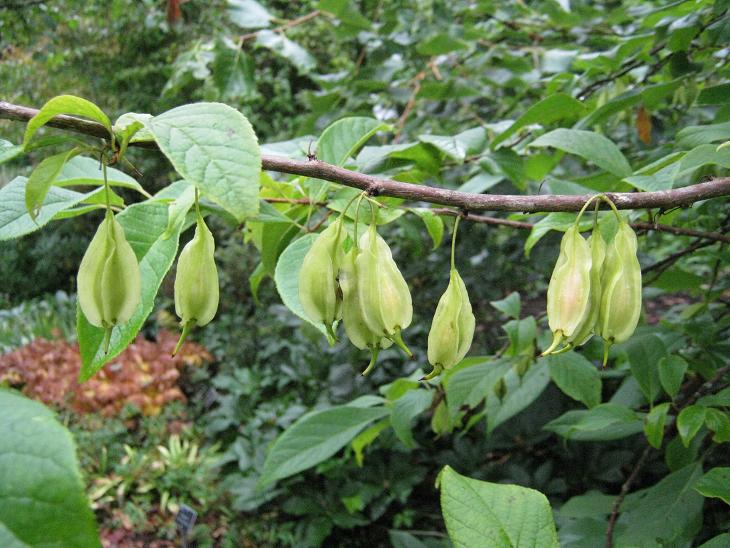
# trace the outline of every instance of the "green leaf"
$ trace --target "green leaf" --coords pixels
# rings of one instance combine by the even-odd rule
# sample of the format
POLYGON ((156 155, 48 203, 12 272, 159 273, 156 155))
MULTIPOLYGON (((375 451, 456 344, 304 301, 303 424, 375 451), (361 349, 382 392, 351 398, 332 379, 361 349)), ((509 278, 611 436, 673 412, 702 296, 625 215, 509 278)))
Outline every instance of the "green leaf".
POLYGON ((530 143, 530 147, 553 147, 580 156, 606 171, 620 178, 626 177, 632 174, 631 166, 616 145, 605 137, 594 132, 582 130, 559 128, 543 135, 530 143))
POLYGON ((588 408, 598 406, 601 400, 601 390, 602 386, 600 376, 596 367, 580 354, 572 351, 562 354, 548 357, 548 365, 551 378, 566 395, 585 404, 588 408))
POLYGON ((181 176, 198 188, 204 197, 209 198, 235 216, 239 222, 258 211, 259 180, 261 171, 261 156, 256 137, 248 120, 238 111, 226 105, 218 103, 196 103, 175 108, 153 118, 147 123, 161 150, 167 157, 181 176))
MULTIPOLYGON (((128 322, 113 329, 108 353, 104 354, 104 330, 91 325, 84 316, 80 308, 77 308, 77 330, 82 366, 79 378, 82 382, 88 379, 123 351, 135 337, 154 307, 154 300, 163 279, 174 261, 178 248, 179 228, 167 238, 163 238, 168 226, 168 208, 164 203, 147 201, 132 205, 116 216, 125 231, 126 237, 134 251, 140 266, 142 292, 140 304, 128 322)), ((171 185, 156 195, 157 198, 175 198, 188 186, 183 181, 171 185)))
POLYGON ((727 548, 727 546, 730 546, 730 533, 724 533, 714 537, 708 541, 699 546, 698 548, 727 548))
POLYGON ((72 207, 88 198, 91 194, 84 194, 61 188, 52 187, 46 195, 44 202, 35 221, 30 217, 25 204, 25 191, 28 179, 24 177, 17 177, 0 189, 0 202, 2 206, 0 210, 0 241, 17 238, 39 229, 51 221, 62 211, 72 207))
POLYGON ((299 299, 299 273, 305 256, 318 234, 308 234, 291 243, 280 255, 275 269, 274 278, 277 290, 285 306, 298 317, 312 325, 326 336, 325 326, 314 324, 306 315, 299 299))
POLYGON ((659 365, 662 359, 667 356, 667 350, 662 340, 654 334, 635 336, 620 346, 625 352, 633 374, 648 402, 654 402, 661 390, 659 375, 659 365))
POLYGON ((390 544, 391 548, 431 548, 430 545, 426 544, 418 539, 417 537, 405 531, 395 530, 392 529, 388 531, 390 544))
POLYGON ((560 517, 573 518, 595 517, 599 515, 607 515, 611 513, 611 510, 616 497, 611 495, 607 495, 597 491, 589 491, 583 494, 575 496, 570 499, 558 510, 560 517))
POLYGON ((662 403, 662 404, 655 406, 644 419, 644 431, 648 441, 651 446, 657 449, 661 448, 667 416, 670 407, 670 403, 662 403))
POLYGON ((461 368, 449 376, 446 386, 446 399, 449 410, 450 417, 452 421, 457 417, 462 406, 466 405, 471 409, 476 408, 486 397, 495 397, 492 390, 495 384, 512 368, 512 360, 488 360, 488 361, 461 368))
POLYGON ((697 98, 696 103, 702 105, 717 105, 730 103, 730 83, 726 83, 708 87, 701 90, 697 98))
POLYGON ((467 48, 467 44, 462 40, 453 38, 445 33, 439 33, 423 40, 416 46, 416 50, 420 55, 431 56, 442 55, 454 51, 465 49, 467 48))
POLYGON ((213 75, 213 81, 224 99, 243 99, 252 97, 256 92, 256 84, 254 76, 254 64, 252 58, 242 49, 238 43, 223 43, 218 45, 212 67, 213 75))
POLYGON ((277 33, 270 30, 258 31, 257 38, 257 44, 270 50, 292 63, 301 73, 306 74, 310 72, 316 68, 316 60, 310 53, 297 43, 289 39, 282 34, 277 33))
POLYGON ((361 30, 369 30, 372 25, 369 19, 362 15, 351 0, 320 0, 317 5, 317 9, 331 14, 345 24, 361 30))
POLYGON ((725 141, 730 139, 730 122, 699 126, 691 126, 684 128, 678 132, 676 137, 677 141, 677 145, 686 148, 693 148, 703 144, 711 143, 719 141, 725 141))
POLYGON ((582 441, 606 441, 624 438, 642 431, 642 420, 630 409, 621 405, 609 403, 605 403, 588 410, 579 410, 569 411, 545 425, 544 429, 554 432, 567 439, 582 441))
POLYGON ((290 476, 316 465, 332 456, 351 441, 356 435, 371 423, 388 415, 390 411, 383 407, 362 408, 345 405, 308 413, 300 418, 278 437, 267 456, 259 482, 262 487, 290 476))
POLYGON ((251 28, 261 28, 268 27, 274 18, 260 3, 254 0, 228 0, 228 6, 227 13, 231 22, 244 29, 251 28))
POLYGON ((489 434, 498 426, 526 408, 540 396, 550 382, 549 374, 545 359, 539 359, 533 363, 525 374, 520 376, 513 366, 502 378, 505 394, 501 399, 494 392, 487 397, 486 407, 488 431, 489 434))
POLYGON ((463 163, 467 154, 472 153, 479 152, 485 138, 485 134, 483 128, 473 128, 453 136, 433 135, 423 134, 418 137, 419 141, 432 145, 442 153, 460 163, 463 163))
POLYGON ((15 392, 0 388, 0 488, 0 542, 6 547, 49 546, 101 547, 93 514, 89 505, 76 456, 76 448, 70 432, 59 422, 48 408, 15 392))
POLYGON ((351 444, 358 466, 362 468, 364 461, 364 449, 374 442, 383 430, 390 425, 389 419, 385 419, 378 422, 360 433, 352 440, 351 444))
MULTIPOLYGON (((104 182, 103 175, 98 159, 89 158, 82 156, 77 156, 72 158, 67 162, 54 182, 54 186, 82 186, 87 185, 102 186, 104 182)), ((128 188, 134 190, 147 197, 150 196, 136 180, 125 173, 112 167, 107 167, 107 180, 110 186, 117 187, 128 188)))
POLYGON ((706 409, 702 406, 698 405, 691 405, 681 410, 677 418, 677 429, 683 444, 686 448, 703 425, 705 420, 705 413, 706 409))
POLYGON ((181 188, 185 188, 180 193, 178 197, 171 202, 168 207, 168 215, 167 228, 160 238, 167 239, 176 234, 180 234, 184 226, 187 214, 195 203, 195 187, 186 181, 182 181, 177 183, 181 188))
POLYGON ((694 536, 700 530, 703 499, 692 488, 701 472, 701 467, 695 464, 687 466, 665 477, 652 487, 628 495, 621 507, 622 512, 616 526, 615 547, 639 546, 685 546, 690 544, 694 536))
POLYGON ((521 308, 521 299, 520 295, 516 290, 502 300, 490 301, 490 305, 507 316, 515 319, 519 319, 521 308))
POLYGON ((322 133, 317 142, 316 149, 318 158, 325 162, 340 166, 344 166, 351 157, 355 155, 368 140, 379 131, 389 130, 390 126, 373 118, 363 117, 347 117, 330 124, 322 133))
POLYGON ((711 408, 706 408, 705 423, 708 429, 715 433, 712 438, 715 443, 722 443, 730 441, 730 418, 726 412, 711 408))
POLYGON ((95 104, 85 99, 69 95, 62 95, 53 98, 44 104, 40 110, 28 123, 25 133, 23 143, 24 149, 27 149, 29 142, 38 129, 47 123, 54 117, 61 114, 65 114, 84 117, 100 123, 108 130, 111 138, 113 134, 110 120, 95 104))
POLYGON ((706 497, 719 498, 730 506, 730 467, 715 467, 702 476, 697 482, 694 487, 695 490, 706 497))
POLYGON ((23 146, 19 145, 15 145, 9 141, 0 138, 0 164, 7 162, 17 157, 23 153, 23 146))
POLYGON ((508 335, 511 344, 505 352, 505 356, 515 356, 524 355, 533 356, 537 329, 535 318, 532 315, 520 320, 511 320, 501 326, 508 335))
POLYGON ((114 132, 121 141, 127 141, 128 143, 145 142, 154 142, 154 137, 151 132, 147 129, 146 124, 154 117, 150 114, 146 113, 139 113, 129 112, 121 115, 115 122, 112 128, 114 132))
POLYGON ((546 548, 559 546, 551 509, 547 499, 541 492, 515 485, 496 484, 473 479, 461 475, 446 465, 439 475, 442 512, 449 536, 455 546, 464 547, 490 546, 496 548, 507 548, 527 546, 546 548))
POLYGON ((674 399, 678 393, 682 383, 685 374, 688 368, 688 364, 685 359, 678 355, 674 354, 662 358, 659 362, 658 367, 659 379, 662 387, 668 395, 674 399))
POLYGON ((72 150, 57 154, 46 158, 41 161, 30 174, 25 190, 25 200, 26 208, 31 218, 35 220, 50 188, 59 174, 65 163, 73 156, 79 152, 76 148, 72 150))
POLYGON ((412 420, 429 407, 433 399, 433 395, 428 391, 420 389, 410 390, 404 395, 396 400, 392 407, 390 422, 396 435, 407 448, 414 449, 417 445, 412 435, 411 424, 412 420))
POLYGON ((582 115, 585 111, 585 106, 579 101, 564 93, 556 93, 545 98, 534 104, 510 126, 493 140, 491 144, 491 149, 496 149, 498 145, 513 135, 522 128, 527 125, 536 124, 546 125, 558 120, 566 118, 570 119, 582 115))
POLYGON ((730 386, 721 390, 715 394, 708 395, 703 397, 699 399, 697 403, 704 406, 709 406, 726 407, 730 406, 730 386))
POLYGON ((444 223, 441 217, 434 214, 429 208, 411 208, 410 210, 418 216, 422 220, 433 243, 433 250, 439 247, 443 239, 444 231, 444 223))

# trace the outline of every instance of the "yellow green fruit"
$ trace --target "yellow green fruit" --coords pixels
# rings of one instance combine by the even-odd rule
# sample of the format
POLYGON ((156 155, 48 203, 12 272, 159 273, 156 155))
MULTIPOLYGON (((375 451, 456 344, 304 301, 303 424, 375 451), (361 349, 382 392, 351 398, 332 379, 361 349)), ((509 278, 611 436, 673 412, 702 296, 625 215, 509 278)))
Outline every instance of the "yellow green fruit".
POLYGON ((582 332, 589 320, 591 304, 591 268, 592 264, 591 249, 586 241, 581 235, 576 223, 565 232, 561 242, 560 253, 549 283, 547 295, 547 310, 549 327, 553 333, 553 342, 543 355, 551 353, 562 343, 571 341, 582 332))
POLYGON ((354 246, 345 256, 341 266, 339 278, 342 295, 342 318, 346 334, 353 345, 362 350, 369 349, 372 354, 371 362, 362 374, 367 374, 374 365, 380 348, 386 348, 392 345, 392 341, 385 337, 380 333, 373 332, 365 321, 363 307, 358 288, 361 279, 358 272, 358 263, 357 258, 361 251, 354 246))
POLYGON ((214 258, 215 246, 214 238, 203 219, 199 216, 193 239, 183 249, 178 260, 174 288, 175 309, 177 314, 181 319, 183 331, 174 352, 176 353, 192 327, 207 325, 215 316, 219 302, 219 283, 217 269, 214 258))
POLYGON ((571 346, 580 346, 588 342, 596 331, 602 293, 601 288, 601 279, 606 252, 606 244, 599 232, 595 231, 588 239, 588 243, 591 250, 591 256, 592 260, 590 274, 591 287, 590 290, 590 304, 589 315, 586 321, 580 330, 575 333, 568 341, 571 346))
POLYGON ((339 289, 338 278, 344 255, 343 248, 343 243, 346 237, 346 232, 342 226, 341 216, 318 236, 305 256, 299 274, 299 298, 305 313, 313 323, 325 325, 331 345, 335 343, 334 322, 341 318, 341 310, 342 300, 339 289))
POLYGON ((449 369, 462 360, 468 351, 472 343, 475 325, 475 321, 465 284, 456 270, 451 269, 449 285, 439 301, 432 323, 428 338, 428 359, 435 370, 426 378, 431 378, 445 369, 449 369))
POLYGON ((377 233, 376 227, 373 223, 361 237, 359 244, 360 251, 356 258, 357 286, 362 313, 362 319, 372 333, 376 333, 392 340, 411 355, 401 338, 401 331, 410 325, 412 318, 412 300, 407 284, 392 257, 391 251, 387 244, 377 233))
POLYGON ((628 340, 637 326, 641 311, 642 297, 641 269, 637 256, 637 239, 633 230, 626 221, 621 221, 613 241, 608 245, 602 277, 602 294, 598 319, 597 332, 606 341, 606 355, 610 345, 628 340))
POLYGON ((98 228, 84 255, 79 268, 77 282, 79 305, 87 320, 93 325, 107 330, 105 346, 107 349, 112 327, 128 322, 141 300, 141 285, 139 265, 133 250, 127 241, 122 227, 110 211, 98 228))

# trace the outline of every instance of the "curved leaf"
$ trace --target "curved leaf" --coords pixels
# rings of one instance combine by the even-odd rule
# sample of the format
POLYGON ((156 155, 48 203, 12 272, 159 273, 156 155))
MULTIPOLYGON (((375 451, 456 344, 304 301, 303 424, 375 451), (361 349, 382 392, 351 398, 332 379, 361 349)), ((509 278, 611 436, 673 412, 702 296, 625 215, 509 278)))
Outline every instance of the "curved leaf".
POLYGON ((23 146, 26 150, 29 142, 38 129, 47 123, 54 117, 61 114, 66 114, 85 117, 100 123, 108 130, 111 138, 112 132, 111 123, 109 119, 94 103, 82 98, 70 95, 62 95, 53 98, 44 104, 38 113, 29 121, 24 135, 23 146))

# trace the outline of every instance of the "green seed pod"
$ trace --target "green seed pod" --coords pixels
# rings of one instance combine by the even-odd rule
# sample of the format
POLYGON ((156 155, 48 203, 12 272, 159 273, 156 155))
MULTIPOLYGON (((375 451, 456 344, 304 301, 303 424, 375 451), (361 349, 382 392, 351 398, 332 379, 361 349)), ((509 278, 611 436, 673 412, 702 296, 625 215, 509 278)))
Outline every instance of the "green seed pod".
POLYGON ((439 374, 442 370, 451 368, 463 359, 471 346, 475 325, 475 321, 465 284, 456 270, 452 268, 449 285, 440 299, 432 323, 428 338, 428 360, 435 369, 424 379, 429 379, 439 374))
POLYGON ((391 251, 387 244, 377 233, 375 224, 371 224, 368 230, 360 239, 360 252, 356 258, 359 298, 362 305, 363 319, 371 332, 380 334, 392 340, 410 356, 412 355, 401 338, 401 330, 409 326, 412 320, 412 304, 411 297, 407 284, 392 257, 391 251))
POLYGON ((81 262, 77 278, 77 285, 79 305, 87 319, 92 325, 106 329, 105 352, 107 351, 113 326, 125 323, 130 319, 141 300, 141 292, 140 269, 134 252, 127 241, 122 227, 109 210, 89 245, 81 262))
POLYGON ((592 260, 590 274, 590 302, 589 315, 582 328, 578 331, 568 340, 570 347, 580 346, 588 342, 596 331, 602 293, 601 290, 601 280, 606 252, 606 244, 599 232, 594 231, 588 241, 591 251, 591 256, 592 260))
POLYGON ((353 345, 362 350, 370 349, 372 356, 370 363, 363 373, 365 375, 370 372, 375 363, 380 349, 392 346, 392 341, 380 334, 372 331, 364 320, 363 306, 358 288, 361 279, 358 273, 358 264, 357 257, 360 253, 359 249, 353 247, 344 258, 341 266, 339 279, 342 292, 342 317, 346 334, 353 345))
POLYGON ((626 221, 621 220, 613 241, 608 245, 602 277, 602 294, 598 319, 597 332, 605 341, 604 364, 607 360, 608 350, 612 344, 627 341, 637 326, 641 311, 642 297, 641 269, 637 256, 637 239, 633 230, 626 221))
POLYGON ((543 355, 551 354, 562 342, 572 341, 576 335, 581 333, 589 320, 591 300, 591 268, 592 262, 591 249, 586 241, 581 235, 577 223, 567 230, 562 238, 560 252, 549 283, 547 295, 547 310, 549 326, 554 336, 553 342, 543 355))
POLYGON ((179 256, 174 286, 175 309, 177 314, 181 319, 183 331, 172 355, 176 354, 191 329, 196 326, 203 326, 209 323, 216 314, 219 302, 219 285, 217 269, 214 258, 215 244, 213 236, 202 217, 198 216, 197 225, 193 239, 186 244, 179 256))
POLYGON ((330 344, 334 344, 336 338, 333 325, 341 316, 341 310, 342 300, 339 289, 338 282, 339 271, 343 261, 343 243, 347 235, 342 226, 342 216, 318 235, 305 257, 299 275, 299 299, 306 314, 314 324, 324 324, 327 331, 330 344))

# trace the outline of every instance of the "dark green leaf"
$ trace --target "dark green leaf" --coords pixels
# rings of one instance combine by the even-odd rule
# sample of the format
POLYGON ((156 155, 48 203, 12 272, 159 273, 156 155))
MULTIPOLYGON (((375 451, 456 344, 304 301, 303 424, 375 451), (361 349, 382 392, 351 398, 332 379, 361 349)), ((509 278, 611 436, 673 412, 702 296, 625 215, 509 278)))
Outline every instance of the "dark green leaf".
POLYGON ((670 407, 670 403, 664 403, 654 407, 644 419, 644 432, 651 446, 658 449, 661 448, 667 416, 670 407))
POLYGON ((685 374, 688 368, 687 361, 679 355, 673 354, 661 359, 658 365, 660 382, 665 392, 673 398, 678 394, 680 388, 685 374))
POLYGON ((600 404, 602 386, 600 376, 595 366, 578 353, 572 351, 562 354, 548 357, 548 364, 551 378, 562 391, 573 399, 580 401, 588 407, 594 407, 600 404))
POLYGON ((68 430, 57 421, 53 413, 41 404, 28 399, 18 393, 0 388, 0 478, 0 542, 6 547, 51 546, 96 547, 101 545, 80 472, 74 442, 68 430))
POLYGON ((726 467, 716 467, 709 471, 698 480, 694 487, 694 489, 706 497, 710 497, 719 498, 730 506, 730 468, 726 467))
POLYGON ((295 474, 316 465, 332 456, 351 441, 357 434, 371 423, 388 415, 390 411, 383 407, 362 408, 343 405, 319 411, 310 412, 299 419, 278 438, 268 453, 259 482, 263 486, 295 474))
POLYGON ((521 308, 521 300, 519 292, 514 291, 502 300, 494 301, 490 301, 490 305, 507 316, 515 319, 519 319, 521 308))
POLYGON ((394 431, 397 436, 405 446, 412 449, 416 447, 416 443, 413 437, 411 426, 411 421, 429 407, 433 399, 432 393, 426 390, 417 389, 408 391, 394 402, 391 412, 391 423, 394 431))
POLYGON ((698 405, 691 405, 681 410, 677 418, 677 429, 685 447, 689 447, 690 442, 699 431, 705 420, 705 407, 698 405))

